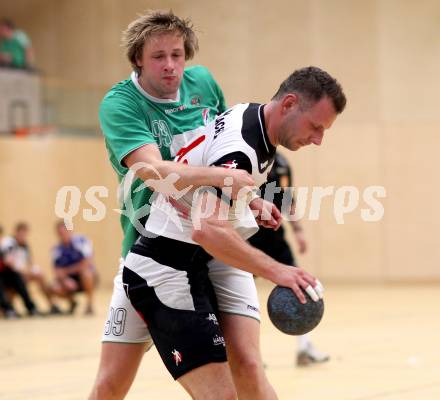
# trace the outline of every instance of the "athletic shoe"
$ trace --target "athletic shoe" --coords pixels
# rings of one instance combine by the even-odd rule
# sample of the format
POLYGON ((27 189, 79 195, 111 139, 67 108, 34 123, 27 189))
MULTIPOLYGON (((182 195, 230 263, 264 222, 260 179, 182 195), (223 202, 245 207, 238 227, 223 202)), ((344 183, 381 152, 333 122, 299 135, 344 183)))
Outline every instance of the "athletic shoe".
POLYGON ((72 299, 70 302, 70 306, 68 312, 66 312, 70 315, 73 315, 78 304, 75 300, 72 299))
POLYGON ((36 308, 32 308, 34 309, 28 310, 27 314, 29 317, 44 316, 44 314, 37 309, 36 308))
POLYGON ((49 315, 62 315, 63 313, 59 307, 57 305, 53 304, 52 306, 51 304, 51 307, 49 311, 49 315))
POLYGON ((326 362, 331 358, 328 354, 321 352, 316 349, 311 345, 309 345, 306 350, 301 351, 297 353, 297 363, 296 361, 297 366, 307 366, 313 364, 326 362))
POLYGON ((89 304, 85 310, 84 315, 86 316, 90 316, 94 315, 94 311, 92 306, 90 305, 89 304))
POLYGON ((4 312, 5 319, 18 319, 22 317, 16 312, 16 311, 11 309, 4 312))

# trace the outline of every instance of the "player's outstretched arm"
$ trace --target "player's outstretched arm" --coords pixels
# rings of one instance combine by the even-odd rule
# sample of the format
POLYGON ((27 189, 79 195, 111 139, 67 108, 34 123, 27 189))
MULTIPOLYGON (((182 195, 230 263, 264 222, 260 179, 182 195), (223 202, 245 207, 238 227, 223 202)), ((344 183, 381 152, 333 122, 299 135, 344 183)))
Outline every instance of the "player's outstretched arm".
MULTIPOLYGON (((223 188, 225 184, 225 178, 232 177, 232 198, 235 199, 240 189, 254 186, 254 181, 251 175, 245 170, 234 170, 222 168, 204 167, 198 167, 176 162, 163 160, 160 152, 158 148, 155 144, 147 144, 133 151, 124 158, 125 164, 136 171, 136 176, 145 181, 153 182, 159 179, 164 179, 172 174, 176 174, 176 179, 173 184, 177 192, 191 186, 195 187, 208 186, 223 188)), ((152 189, 161 191, 159 186, 152 189)))
MULTIPOLYGON (((278 285, 291 288, 302 303, 307 302, 301 288, 305 289, 309 286, 316 288, 317 280, 310 274, 300 268, 295 268, 279 263, 261 251, 248 244, 233 228, 228 221, 219 218, 221 200, 212 193, 204 193, 198 200, 192 211, 192 219, 194 226, 192 239, 206 250, 213 257, 229 265, 246 271, 269 280, 278 285), (206 209, 213 212, 206 213, 206 209)), ((319 299, 318 294, 315 301, 319 299)))

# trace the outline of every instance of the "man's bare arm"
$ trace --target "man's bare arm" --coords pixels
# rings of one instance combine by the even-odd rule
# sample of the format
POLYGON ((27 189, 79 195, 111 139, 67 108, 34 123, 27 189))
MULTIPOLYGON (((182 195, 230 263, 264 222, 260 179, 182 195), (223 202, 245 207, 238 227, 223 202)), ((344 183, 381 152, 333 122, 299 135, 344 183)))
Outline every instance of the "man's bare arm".
POLYGON ((170 161, 166 161, 162 159, 161 154, 158 148, 155 144, 147 144, 133 151, 124 158, 124 163, 130 168, 134 169, 138 177, 144 181, 151 180, 163 179, 173 173, 177 174, 178 178, 174 184, 177 190, 182 190, 192 185, 195 187, 206 186, 221 187, 225 186, 225 178, 232 177, 232 198, 236 198, 238 192, 242 187, 254 187, 254 181, 251 175, 245 170, 234 170, 222 168, 208 167, 200 167, 190 166, 186 164, 170 161))
POLYGON ((316 287, 317 283, 315 278, 310 274, 300 268, 295 268, 279 263, 269 256, 247 243, 234 229, 229 222, 218 218, 220 200, 210 193, 205 193, 200 198, 194 209, 193 220, 197 224, 200 229, 193 229, 192 239, 199 244, 211 255, 215 258, 231 266, 244 270, 253 274, 267 279, 279 285, 291 288, 301 302, 305 303, 306 300, 301 288, 305 289, 309 286, 316 287), (203 217, 203 210, 207 209, 207 203, 212 201, 216 202, 215 212, 210 216, 206 218, 203 217))

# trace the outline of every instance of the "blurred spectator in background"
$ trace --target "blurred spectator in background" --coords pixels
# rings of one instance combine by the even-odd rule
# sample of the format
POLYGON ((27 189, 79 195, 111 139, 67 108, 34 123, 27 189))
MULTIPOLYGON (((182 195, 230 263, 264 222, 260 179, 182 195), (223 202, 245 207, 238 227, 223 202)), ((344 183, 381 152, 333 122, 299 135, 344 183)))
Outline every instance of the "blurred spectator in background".
MULTIPOLYGON (((1 272, 7 267, 3 261, 4 259, 4 255, 0 247, 0 309, 5 317, 5 318, 9 319, 18 317, 18 315, 9 301, 7 297, 6 288, 3 283, 1 276, 1 272)), ((0 239, 3 234, 3 229, 0 225, 0 239)))
MULTIPOLYGON (((289 207, 287 211, 292 217, 295 213, 295 198, 292 191, 293 184, 292 173, 291 169, 287 160, 281 153, 277 152, 275 156, 273 165, 268 177, 267 182, 261 188, 261 198, 265 196, 267 192, 273 192, 273 199, 268 195, 267 200, 272 201, 281 211, 283 203, 289 207)), ((286 239, 283 225, 276 232, 272 229, 261 226, 259 231, 249 239, 249 243, 261 250, 276 260, 284 264, 298 266, 293 253, 286 239)), ((324 362, 329 360, 329 355, 318 351, 311 342, 309 334, 298 336, 298 347, 296 360, 297 366, 304 366, 316 363, 324 362)), ((290 221, 293 230, 300 254, 304 254, 307 250, 307 242, 303 233, 302 227, 299 221, 290 221)))
POLYGON ((31 251, 28 242, 29 226, 23 222, 18 222, 15 228, 14 235, 15 243, 11 243, 15 246, 12 251, 13 257, 13 267, 17 272, 21 274, 22 278, 28 283, 33 281, 36 282, 41 292, 48 301, 50 308, 49 313, 54 315, 57 314, 61 314, 61 312, 57 305, 53 301, 53 294, 44 277, 40 267, 33 263, 31 251))
MULTIPOLYGON (((0 309, 6 319, 12 319, 19 318, 19 316, 15 310, 7 297, 5 285, 4 287, 3 282, 1 278, 0 280, 0 309)), ((0 260, 0 271, 3 267, 2 263, 0 260)))
MULTIPOLYGON (((8 291, 16 292, 22 299, 30 317, 40 314, 36 308, 34 303, 30 297, 25 282, 22 277, 14 268, 14 256, 15 240, 10 237, 3 237, 3 231, 0 229, 0 253, 1 257, 0 278, 1 285, 3 290, 2 291, 3 295, 6 296, 8 291)), ((5 297, 8 304, 9 300, 5 297)), ((9 306, 6 303, 6 308, 9 306)), ((5 305, 3 302, 3 308, 5 305)))
POLYGON ((68 299, 70 303, 70 308, 69 312, 73 314, 77 304, 74 298, 74 294, 78 292, 85 292, 87 300, 85 314, 89 315, 93 314, 93 294, 96 281, 96 274, 92 258, 92 243, 85 237, 80 235, 74 234, 66 228, 63 221, 56 222, 56 232, 60 241, 53 249, 53 261, 55 276, 55 282, 52 288, 53 292, 59 296, 68 299))
POLYGON ((16 29, 15 24, 9 19, 4 18, 0 20, 0 66, 15 68, 26 69, 32 68, 34 64, 34 53, 30 39, 23 30, 16 29))

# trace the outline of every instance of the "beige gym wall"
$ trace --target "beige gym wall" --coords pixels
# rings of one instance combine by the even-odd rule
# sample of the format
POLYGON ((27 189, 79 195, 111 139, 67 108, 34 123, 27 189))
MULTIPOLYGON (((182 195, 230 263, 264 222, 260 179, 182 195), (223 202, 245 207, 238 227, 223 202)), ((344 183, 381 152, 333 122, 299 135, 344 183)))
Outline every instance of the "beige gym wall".
MULTIPOLYGON (((190 16, 198 29, 201 49, 193 63, 208 65, 223 88, 229 104, 244 101, 267 101, 284 78, 295 68, 312 64, 320 66, 336 76, 344 86, 349 102, 346 110, 326 136, 322 148, 308 148, 288 156, 295 169, 296 184, 300 186, 356 186, 361 194, 359 207, 345 217, 345 224, 336 224, 332 207, 335 196, 323 199, 319 221, 303 221, 310 244, 310 254, 301 260, 303 265, 326 281, 376 281, 440 279, 438 233, 440 218, 438 207, 440 192, 435 177, 439 167, 438 157, 440 117, 438 95, 440 91, 439 69, 440 3, 436 0, 387 0, 365 1, 336 0, 214 1, 141 1, 99 0, 93 1, 18 0, 0 5, 0 14, 13 18, 33 39, 39 66, 51 80, 66 85, 104 90, 127 76, 130 70, 119 44, 120 32, 137 14, 148 8, 171 8, 179 15, 190 16), (365 222, 361 219, 362 191, 370 185, 384 185, 388 196, 381 200, 385 208, 385 217, 379 222, 365 222)), ((37 261, 48 265, 48 246, 54 241, 52 230, 54 197, 58 186, 74 184, 84 189, 92 185, 107 185, 114 196, 116 179, 106 161, 103 142, 99 139, 52 139, 39 144, 33 141, 0 141, 0 183, 15 195, 1 196, 0 221, 9 229, 16 220, 26 218, 33 226, 32 242, 37 261)), ((115 270, 120 237, 114 197, 107 200, 107 218, 102 222, 85 222, 78 216, 74 227, 93 238, 96 249, 96 259, 105 282, 109 283, 115 270)), ((87 118, 96 122, 96 109, 89 109, 87 118)))

